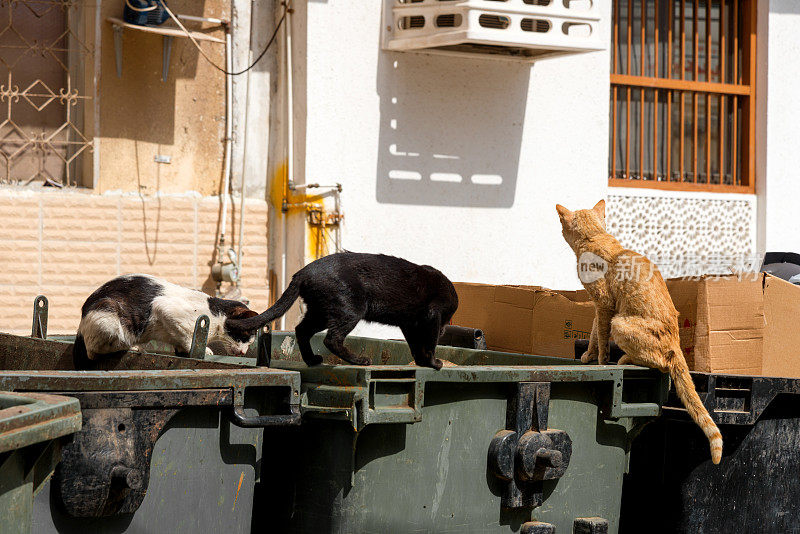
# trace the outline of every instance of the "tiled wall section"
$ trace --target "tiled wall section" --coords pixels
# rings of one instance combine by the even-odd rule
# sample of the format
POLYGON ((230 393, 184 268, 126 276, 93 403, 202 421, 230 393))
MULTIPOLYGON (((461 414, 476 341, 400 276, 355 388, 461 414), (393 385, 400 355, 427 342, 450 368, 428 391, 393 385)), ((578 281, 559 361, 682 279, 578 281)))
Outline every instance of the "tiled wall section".
POLYGON ((609 194, 606 211, 608 231, 619 239, 622 245, 645 255, 656 264, 664 277, 698 276, 705 274, 726 274, 756 270, 760 267, 760 259, 756 254, 756 199, 754 195, 725 195, 713 193, 698 193, 648 192, 644 189, 633 194, 609 194))
MULTIPOLYGON (((136 272, 157 275, 179 284, 213 293, 214 284, 210 277, 210 267, 215 259, 216 236, 221 215, 221 203, 219 197, 177 196, 144 197, 114 194, 97 195, 68 191, 40 192, 6 189, 0 192, 0 331, 30 335, 33 298, 39 294, 47 295, 50 305, 48 332, 54 333, 74 333, 80 318, 80 307, 87 296, 99 285, 118 274, 136 272)), ((245 205, 245 223, 242 291, 254 309, 263 310, 268 305, 267 268, 267 203, 249 198, 245 205)), ((227 223, 228 236, 238 238, 239 204, 237 200, 229 211, 227 223)))

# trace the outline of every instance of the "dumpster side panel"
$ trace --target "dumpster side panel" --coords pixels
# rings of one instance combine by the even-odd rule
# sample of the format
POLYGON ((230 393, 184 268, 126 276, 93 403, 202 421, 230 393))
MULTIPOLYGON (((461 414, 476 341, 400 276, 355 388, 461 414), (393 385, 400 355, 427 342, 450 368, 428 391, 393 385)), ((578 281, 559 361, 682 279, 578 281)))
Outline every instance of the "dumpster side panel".
POLYGON ((720 425, 724 443, 724 457, 719 465, 711 464, 708 453, 708 443, 701 431, 691 421, 662 418, 647 426, 632 446, 630 474, 626 476, 623 497, 623 521, 622 532, 639 533, 645 525, 650 532, 726 534, 732 532, 797 532, 800 515, 800 454, 800 430, 797 396, 779 396, 754 425, 720 425))
POLYGON ((627 430, 624 425, 603 423, 598 416, 598 395, 609 396, 610 391, 599 391, 600 385, 592 383, 552 383, 549 427, 567 431, 573 441, 572 459, 563 479, 543 483, 544 506, 532 510, 501 511, 502 485, 487 470, 487 451, 495 432, 505 428, 507 403, 515 384, 427 383, 422 421, 414 424, 369 424, 358 437, 346 423, 310 420, 304 424, 296 444, 297 456, 292 463, 296 472, 283 475, 293 479, 296 495, 291 518, 284 514, 286 532, 421 532, 458 533, 517 532, 524 522, 534 519, 555 524, 557 532, 571 532, 574 517, 602 516, 610 520, 612 533, 617 529, 627 430))
POLYGON ((25 458, 22 451, 11 451, 0 455, 0 531, 4 534, 25 533, 30 532, 30 520, 32 508, 32 480, 26 478, 25 467, 25 458))
POLYGON ((549 427, 567 431, 572 439, 572 454, 567 472, 552 488, 552 493, 545 492, 545 499, 542 506, 534 510, 534 519, 556 525, 556 532, 572 532, 574 517, 602 517, 609 521, 609 532, 617 532, 619 525, 620 506, 630 420, 604 421, 597 407, 602 400, 610 395, 611 384, 567 383, 553 385, 553 395, 551 399, 549 427))
POLYGON ((241 429, 233 425, 215 408, 187 408, 175 415, 155 444, 151 463, 149 487, 144 501, 136 513, 104 518, 75 518, 68 516, 60 509, 58 499, 53 493, 55 485, 48 483, 37 496, 34 503, 33 533, 86 534, 88 527, 93 533, 146 532, 209 532, 250 533, 253 493, 258 463, 261 457, 261 429, 241 429))

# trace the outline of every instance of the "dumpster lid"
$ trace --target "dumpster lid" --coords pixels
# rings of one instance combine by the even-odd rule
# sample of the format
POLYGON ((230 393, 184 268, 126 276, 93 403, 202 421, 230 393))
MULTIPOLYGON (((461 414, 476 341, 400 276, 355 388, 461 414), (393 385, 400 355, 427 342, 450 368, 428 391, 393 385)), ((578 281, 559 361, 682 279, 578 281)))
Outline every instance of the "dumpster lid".
POLYGON ((52 440, 78 431, 81 427, 81 414, 79 400, 70 397, 37 393, 17 393, 0 391, 0 453, 9 451, 52 440))
POLYGON ((233 406, 243 406, 244 390, 249 387, 282 386, 289 388, 290 405, 298 402, 300 387, 300 373, 289 370, 247 366, 157 354, 130 352, 99 359, 94 370, 75 370, 72 354, 73 344, 68 342, 47 340, 0 333, 0 390, 17 391, 38 391, 52 393, 63 393, 101 391, 107 392, 169 390, 226 389, 232 392, 233 406))

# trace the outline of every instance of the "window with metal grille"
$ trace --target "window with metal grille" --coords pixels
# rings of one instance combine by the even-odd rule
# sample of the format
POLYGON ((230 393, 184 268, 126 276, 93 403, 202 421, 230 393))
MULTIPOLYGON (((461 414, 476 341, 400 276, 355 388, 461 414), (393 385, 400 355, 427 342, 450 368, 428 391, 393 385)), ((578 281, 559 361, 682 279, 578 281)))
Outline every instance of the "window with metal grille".
POLYGON ((609 185, 617 186, 726 192, 753 192, 755 172, 755 98, 756 0, 614 0, 612 26, 609 185))
POLYGON ((93 84, 91 67, 93 53, 86 31, 86 20, 92 20, 96 4, 82 0, 15 0, 0 2, 0 111, 0 184, 67 186, 91 185, 91 173, 85 170, 91 167, 91 158, 83 158, 92 148, 92 137, 87 131, 90 121, 86 116, 90 90, 93 84))

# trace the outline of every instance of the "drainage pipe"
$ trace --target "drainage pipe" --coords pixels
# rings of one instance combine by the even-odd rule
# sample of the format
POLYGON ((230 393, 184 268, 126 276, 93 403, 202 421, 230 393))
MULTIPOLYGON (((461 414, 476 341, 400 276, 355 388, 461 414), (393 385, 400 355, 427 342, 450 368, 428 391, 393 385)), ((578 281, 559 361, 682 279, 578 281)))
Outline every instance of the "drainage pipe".
MULTIPOLYGON (((244 136, 244 145, 243 150, 244 156, 242 162, 240 201, 239 223, 238 250, 235 257, 235 261, 238 273, 238 278, 236 282, 237 288, 241 279, 242 271, 242 260, 243 252, 242 252, 244 233, 244 223, 245 217, 244 213, 245 203, 245 169, 247 165, 248 143, 250 136, 248 133, 248 113, 245 111, 243 128, 244 136)), ((245 110, 250 105, 250 74, 248 71, 246 81, 245 110)))
MULTIPOLYGON (((287 17, 284 29, 285 44, 286 98, 287 117, 286 148, 287 153, 286 174, 284 186, 284 196, 282 206, 282 229, 283 237, 281 263, 281 294, 286 290, 287 284, 288 221, 288 184, 293 183, 294 159, 293 102, 293 83, 292 42, 292 6, 287 5, 287 17)), ((285 331, 285 315, 280 318, 280 329, 285 331)))
MULTIPOLYGON (((231 74, 226 74, 226 80, 225 87, 226 91, 225 108, 225 117, 226 123, 225 130, 223 191, 222 192, 223 201, 221 223, 221 228, 218 241, 217 259, 220 264, 224 263, 225 252, 224 249, 231 174, 232 123, 232 78, 231 74)), ((225 23, 225 56, 226 72, 231 72, 232 68, 232 57, 231 34, 229 25, 225 23)))

